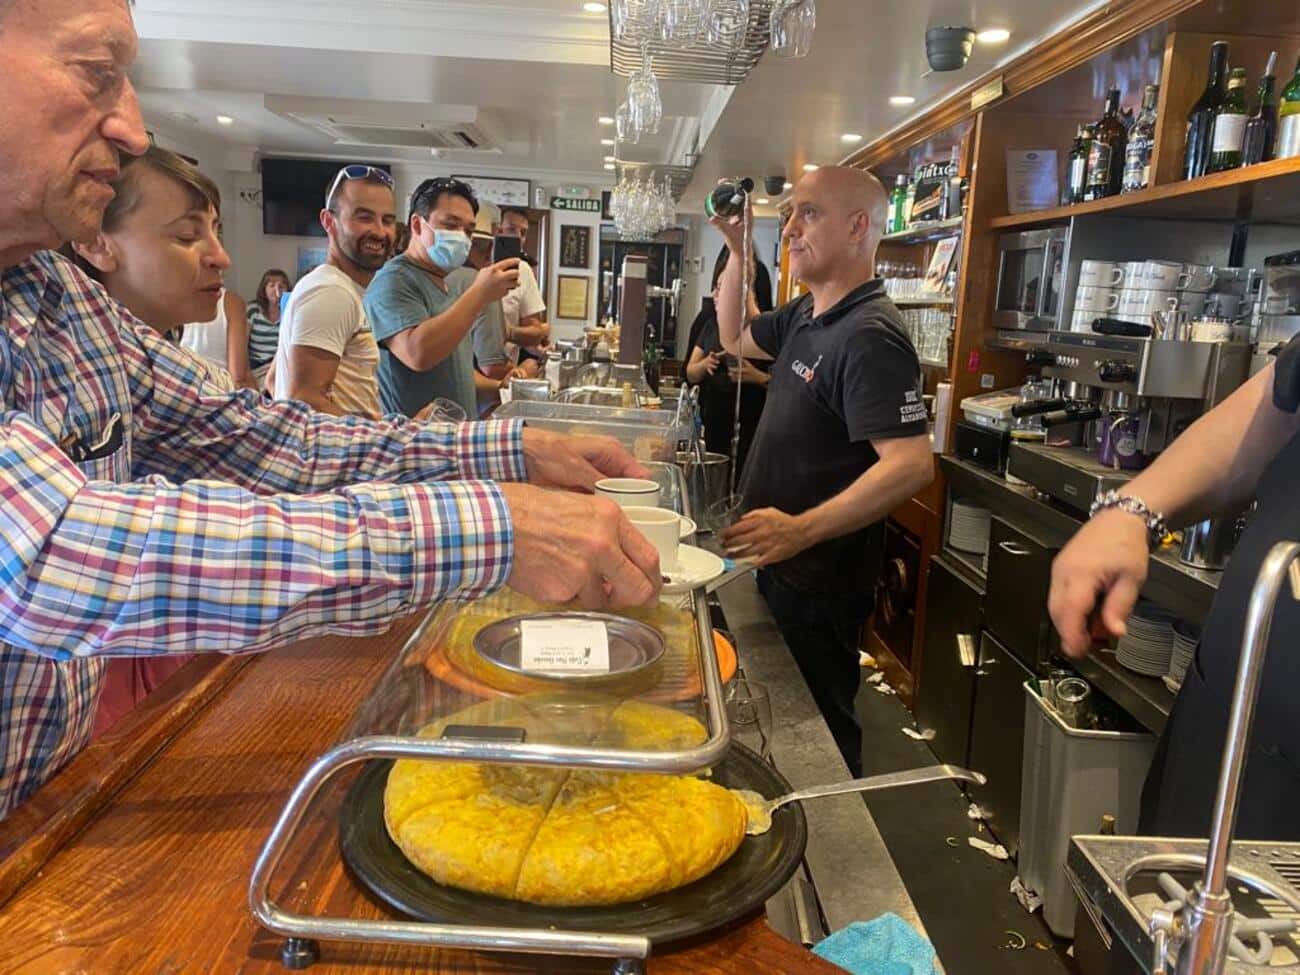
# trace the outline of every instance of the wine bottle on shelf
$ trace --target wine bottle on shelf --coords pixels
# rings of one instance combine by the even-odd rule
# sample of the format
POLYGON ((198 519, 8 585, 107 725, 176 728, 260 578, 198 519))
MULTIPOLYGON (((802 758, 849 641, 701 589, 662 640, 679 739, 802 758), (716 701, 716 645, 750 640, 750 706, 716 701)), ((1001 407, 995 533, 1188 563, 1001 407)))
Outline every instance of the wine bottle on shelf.
POLYGON ((1227 71, 1228 43, 1223 41, 1217 41, 1211 47, 1209 75, 1206 88, 1192 108, 1188 116, 1184 169, 1184 179, 1193 179, 1204 175, 1208 170, 1211 152, 1211 142, 1215 116, 1225 94, 1224 88, 1227 71))
POLYGON ((1279 122, 1275 158, 1288 158, 1300 156, 1300 59, 1297 60, 1295 73, 1283 91, 1279 107, 1279 122))
POLYGON ((1066 186, 1062 201, 1065 206, 1083 202, 1087 184, 1088 160, 1093 131, 1092 125, 1079 125, 1068 157, 1066 186))
POLYGON ((1107 95, 1104 114, 1094 127, 1094 134, 1089 148, 1087 186, 1085 192, 1085 200, 1096 200, 1116 194, 1120 190, 1126 154, 1127 132, 1119 114, 1120 104, 1120 90, 1111 88, 1107 95))
POLYGON ((1264 74, 1261 79, 1257 95, 1257 105, 1246 125, 1242 150, 1242 166, 1252 165, 1272 159, 1275 146, 1278 120, 1278 110, 1275 98, 1275 74, 1277 51, 1270 54, 1264 74))
POLYGON ((1131 192, 1147 188, 1150 178, 1150 163, 1156 139, 1157 105, 1159 90, 1158 85, 1150 85, 1145 87, 1142 105, 1128 139, 1121 192, 1131 192))
POLYGON ((1216 112, 1211 143, 1211 155, 1208 172, 1220 172, 1241 166, 1243 141, 1248 115, 1246 92, 1247 76, 1244 68, 1236 67, 1231 70, 1225 96, 1216 112))

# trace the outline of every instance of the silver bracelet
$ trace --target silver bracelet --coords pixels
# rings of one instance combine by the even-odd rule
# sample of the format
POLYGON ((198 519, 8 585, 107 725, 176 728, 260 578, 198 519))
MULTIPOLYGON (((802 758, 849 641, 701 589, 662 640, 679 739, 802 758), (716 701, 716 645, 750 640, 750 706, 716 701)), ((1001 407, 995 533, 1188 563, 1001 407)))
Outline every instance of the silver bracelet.
POLYGON ((1153 511, 1139 498, 1129 495, 1123 495, 1113 489, 1105 492, 1094 500, 1090 508, 1089 517, 1094 517, 1104 510, 1117 509, 1136 516, 1144 522, 1148 535, 1149 546, 1153 548, 1159 545, 1169 531, 1164 515, 1153 511))

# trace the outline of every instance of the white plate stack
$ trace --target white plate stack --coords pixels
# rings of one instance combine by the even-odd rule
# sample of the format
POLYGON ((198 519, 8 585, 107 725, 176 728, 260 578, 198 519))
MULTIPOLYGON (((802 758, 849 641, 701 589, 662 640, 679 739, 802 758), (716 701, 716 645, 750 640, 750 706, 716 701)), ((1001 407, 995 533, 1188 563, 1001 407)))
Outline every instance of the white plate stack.
POLYGON ((952 547, 961 551, 982 556, 987 556, 989 542, 991 513, 988 509, 966 501, 954 500, 951 509, 951 523, 949 531, 949 543, 952 547))
POLYGON ((1180 620, 1173 626, 1173 638, 1171 656, 1167 674, 1166 684, 1180 687, 1192 662, 1200 636, 1199 629, 1192 624, 1180 620))
POLYGON ((1116 653, 1118 662, 1136 673, 1157 678, 1165 676, 1170 670, 1174 638, 1174 615, 1143 599, 1127 622, 1127 633, 1117 642, 1116 653))

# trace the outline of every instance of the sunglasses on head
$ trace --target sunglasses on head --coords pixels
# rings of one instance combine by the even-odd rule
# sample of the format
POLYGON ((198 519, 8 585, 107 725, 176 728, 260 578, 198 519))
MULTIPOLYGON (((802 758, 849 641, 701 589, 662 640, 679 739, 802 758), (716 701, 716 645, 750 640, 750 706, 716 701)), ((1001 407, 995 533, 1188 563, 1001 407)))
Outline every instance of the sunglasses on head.
POLYGON ((461 180, 451 177, 435 177, 425 181, 418 186, 412 198, 412 202, 424 200, 435 200, 444 193, 452 192, 472 200, 477 199, 471 187, 461 180))
POLYGON ((388 172, 380 168, 363 164, 353 164, 341 168, 337 174, 326 197, 325 205, 326 209, 331 209, 334 198, 341 184, 347 181, 356 180, 371 180, 376 181, 392 189, 394 185, 392 177, 388 172))

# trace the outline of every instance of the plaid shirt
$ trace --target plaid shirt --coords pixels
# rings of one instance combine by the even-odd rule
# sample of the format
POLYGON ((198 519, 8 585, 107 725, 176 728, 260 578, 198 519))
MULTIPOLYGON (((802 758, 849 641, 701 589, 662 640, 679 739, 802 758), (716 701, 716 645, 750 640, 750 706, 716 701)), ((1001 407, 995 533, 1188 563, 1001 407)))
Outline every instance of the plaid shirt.
POLYGON ((0 819, 83 747, 92 725, 103 666, 99 656, 251 651, 317 633, 364 634, 382 630, 396 615, 443 597, 480 595, 503 584, 512 563, 513 537, 507 509, 492 480, 520 480, 525 473, 519 424, 416 425, 400 418, 378 421, 323 416, 298 403, 262 404, 253 392, 222 393, 199 362, 162 340, 61 257, 45 252, 0 273, 0 752, 0 819), (120 445, 100 444, 119 415, 120 445), (420 483, 441 478, 482 478, 449 484, 420 483))

